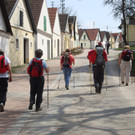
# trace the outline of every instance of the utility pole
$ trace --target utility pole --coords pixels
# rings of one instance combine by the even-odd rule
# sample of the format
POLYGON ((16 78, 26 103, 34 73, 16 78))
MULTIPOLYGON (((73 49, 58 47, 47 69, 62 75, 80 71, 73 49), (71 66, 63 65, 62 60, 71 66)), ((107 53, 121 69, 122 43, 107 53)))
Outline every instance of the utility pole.
POLYGON ((61 4, 60 3, 61 7, 62 14, 64 14, 65 6, 65 0, 60 0, 61 4))
POLYGON ((54 6, 54 1, 51 1, 51 5, 53 9, 54 6))

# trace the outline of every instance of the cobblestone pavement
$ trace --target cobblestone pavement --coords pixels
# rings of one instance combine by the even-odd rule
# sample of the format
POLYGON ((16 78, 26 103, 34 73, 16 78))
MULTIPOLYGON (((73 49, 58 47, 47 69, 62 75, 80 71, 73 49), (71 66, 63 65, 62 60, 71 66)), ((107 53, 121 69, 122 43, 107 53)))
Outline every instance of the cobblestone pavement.
POLYGON ((112 50, 110 50, 109 60, 106 65, 106 69, 105 80, 101 94, 95 94, 95 90, 93 86, 93 79, 90 80, 90 74, 92 79, 92 74, 89 73, 88 61, 86 57, 88 50, 84 50, 82 54, 75 56, 76 60, 76 65, 72 73, 69 90, 65 90, 63 76, 59 67, 59 58, 47 61, 47 63, 51 69, 49 77, 49 105, 47 108, 47 90, 46 92, 47 83, 45 83, 44 99, 42 104, 43 110, 40 112, 30 111, 28 110, 29 98, 29 78, 26 73, 18 74, 13 74, 13 82, 9 84, 8 98, 7 103, 5 108, 5 112, 0 113, 0 134, 3 135, 42 135, 94 135, 98 134, 103 135, 135 135, 135 93, 134 89, 135 85, 134 83, 129 85, 130 86, 119 85, 119 74, 117 57, 119 52, 112 50), (57 89, 59 80, 60 80, 59 90, 57 89), (89 87, 91 83, 92 87, 89 87))

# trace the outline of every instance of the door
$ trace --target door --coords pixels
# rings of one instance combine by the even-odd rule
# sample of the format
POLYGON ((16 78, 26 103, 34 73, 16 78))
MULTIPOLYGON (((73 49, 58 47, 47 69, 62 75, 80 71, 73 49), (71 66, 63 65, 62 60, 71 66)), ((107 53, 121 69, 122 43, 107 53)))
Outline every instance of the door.
POLYGON ((24 64, 27 63, 29 63, 29 40, 25 38, 24 41, 24 64))

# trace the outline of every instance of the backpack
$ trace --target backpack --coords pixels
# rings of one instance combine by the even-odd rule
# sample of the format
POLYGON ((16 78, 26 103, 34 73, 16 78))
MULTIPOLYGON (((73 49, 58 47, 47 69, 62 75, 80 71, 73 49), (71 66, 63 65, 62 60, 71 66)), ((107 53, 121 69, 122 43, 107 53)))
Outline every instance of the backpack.
POLYGON ((6 73, 7 70, 8 72, 8 66, 5 65, 5 57, 4 56, 0 56, 0 73, 6 73))
POLYGON ((130 61, 131 57, 132 51, 125 49, 122 51, 122 59, 125 61, 130 61))
POLYGON ((43 69, 42 60, 37 60, 35 57, 32 61, 32 63, 28 66, 27 71, 28 75, 29 73, 31 77, 41 77, 43 74, 43 69))
POLYGON ((63 66, 64 67, 70 67, 71 63, 69 53, 67 52, 65 52, 62 58, 63 66))
POLYGON ((105 63, 104 57, 103 56, 103 52, 104 48, 102 47, 98 47, 100 46, 96 47, 96 50, 97 54, 95 64, 98 65, 104 65, 105 63))

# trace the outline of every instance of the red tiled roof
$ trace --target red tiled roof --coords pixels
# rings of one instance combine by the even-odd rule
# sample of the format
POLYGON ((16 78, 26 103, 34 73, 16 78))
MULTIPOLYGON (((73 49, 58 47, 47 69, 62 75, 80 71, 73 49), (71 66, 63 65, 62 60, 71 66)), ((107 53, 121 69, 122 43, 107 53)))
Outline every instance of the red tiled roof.
POLYGON ((56 16, 57 8, 48 8, 49 18, 50 18, 51 28, 53 32, 53 30, 56 16))
POLYGON ((79 29, 78 32, 79 36, 79 40, 80 40, 84 31, 84 29, 79 29))
POLYGON ((30 5, 34 19, 36 27, 38 24, 39 18, 41 11, 43 3, 44 0, 29 0, 30 5))
POLYGON ((60 25, 61 31, 61 32, 65 32, 67 22, 68 16, 68 14, 59 14, 60 25))
POLYGON ((99 31, 99 29, 86 29, 86 32, 90 40, 92 41, 96 40, 96 37, 99 31))
POLYGON ((106 33, 106 31, 101 31, 101 33, 100 31, 101 35, 102 41, 106 33))

